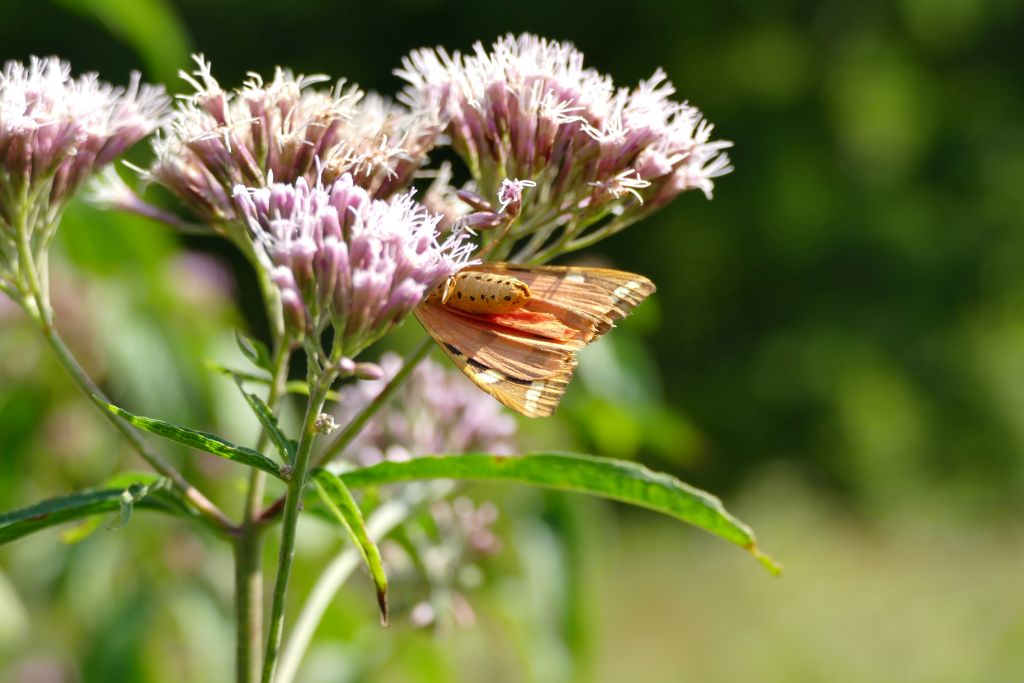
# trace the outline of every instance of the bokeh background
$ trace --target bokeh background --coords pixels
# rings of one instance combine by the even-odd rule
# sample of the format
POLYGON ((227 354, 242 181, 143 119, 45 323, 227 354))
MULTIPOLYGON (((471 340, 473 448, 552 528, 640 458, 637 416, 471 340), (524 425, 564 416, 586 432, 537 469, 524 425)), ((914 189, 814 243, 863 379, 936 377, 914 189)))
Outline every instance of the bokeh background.
MULTIPOLYGON (((486 561, 468 599, 477 615, 474 628, 415 629, 404 619, 385 632, 377 624, 365 579, 354 580, 332 607, 301 678, 308 683, 358 681, 908 682, 1024 680, 1024 188, 1024 6, 1013 0, 899 0, 895 2, 587 2, 443 3, 430 0, 360 3, 312 0, 4 0, 0 59, 56 54, 118 83, 134 68, 180 93, 190 51, 205 53, 225 87, 279 65, 350 80, 386 94, 401 87, 391 71, 410 48, 438 44, 462 50, 511 30, 570 40, 619 85, 632 85, 662 65, 683 97, 700 107, 734 146, 735 172, 719 181, 714 202, 691 192, 651 219, 602 244, 585 257, 651 276, 659 294, 587 354, 558 418, 522 426, 524 442, 639 460, 721 495, 788 570, 777 580, 727 544, 652 514, 579 498, 495 487, 470 492, 499 503, 504 550, 486 561)), ((74 539, 53 530, 0 549, 0 679, 7 681, 227 681, 232 663, 231 564, 226 550, 171 520, 138 513, 125 528, 74 539)), ((91 371, 133 410, 234 435, 252 434, 232 387, 204 367, 203 360, 233 358, 230 328, 263 329, 253 280, 242 261, 217 240, 175 235, 168 228, 75 203, 67 213, 55 266, 59 321, 91 371)), ((141 466, 71 387, 13 305, 0 302, 0 511, 102 482, 119 470, 141 466)), ((223 501, 241 500, 236 472, 181 454, 190 475, 218 489, 223 501)), ((310 582, 336 546, 312 534, 301 549, 299 583, 310 582)), ((422 334, 412 322, 393 344, 402 349, 422 334)), ((130 156, 144 164, 149 150, 142 144, 130 156)))

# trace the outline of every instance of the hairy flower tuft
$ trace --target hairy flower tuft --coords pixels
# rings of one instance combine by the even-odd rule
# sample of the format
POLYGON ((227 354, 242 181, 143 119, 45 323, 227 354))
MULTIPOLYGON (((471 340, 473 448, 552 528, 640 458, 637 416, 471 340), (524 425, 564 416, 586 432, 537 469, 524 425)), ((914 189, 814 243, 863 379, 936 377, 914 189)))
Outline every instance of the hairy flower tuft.
POLYGON ((272 176, 277 182, 292 183, 303 177, 308 182, 331 182, 347 173, 374 198, 385 198, 405 189, 435 143, 441 128, 435 108, 410 110, 340 81, 330 88, 315 87, 331 80, 325 75, 304 76, 279 67, 269 83, 253 73, 240 89, 225 91, 213 76, 210 64, 200 55, 194 57, 198 66, 194 74, 180 74, 195 88, 192 94, 182 99, 154 146, 157 158, 148 175, 180 197, 199 217, 222 228, 236 217, 232 193, 236 184, 259 188, 272 176))
POLYGON ((140 74, 133 72, 126 87, 113 86, 100 81, 94 72, 72 79, 70 64, 55 57, 39 58, 33 57, 28 64, 12 61, 6 62, 0 75, 0 274, 18 270, 15 242, 27 238, 35 255, 45 248, 56 228, 61 211, 75 192, 94 171, 110 163, 128 148, 157 128, 169 102, 162 88, 140 84, 140 74))
POLYGON ((467 264, 471 246, 464 231, 455 232, 439 243, 437 225, 440 218, 413 201, 412 193, 400 194, 387 201, 375 199, 346 173, 330 185, 310 185, 303 177, 291 184, 269 181, 265 187, 249 188, 239 185, 233 189, 234 206, 247 225, 260 262, 280 292, 285 321, 294 336, 318 340, 327 327, 333 327, 335 350, 350 358, 399 323, 422 301, 429 289, 467 264))
POLYGON ((572 45, 525 34, 500 38, 488 49, 477 42, 471 54, 449 53, 440 48, 415 50, 395 73, 409 82, 400 99, 418 108, 434 101, 441 106, 453 148, 468 165, 478 192, 486 197, 503 190, 502 179, 513 177, 537 182, 537 190, 524 200, 522 214, 510 235, 514 239, 538 235, 519 255, 532 258, 546 243, 553 242, 559 252, 578 248, 618 230, 662 206, 685 190, 700 189, 710 198, 714 179, 732 170, 723 151, 732 143, 711 140, 712 126, 703 120, 698 109, 671 99, 676 92, 661 70, 632 89, 614 87, 611 78, 585 66, 582 54, 572 45), (564 228, 559 239, 552 239, 557 228, 564 228))

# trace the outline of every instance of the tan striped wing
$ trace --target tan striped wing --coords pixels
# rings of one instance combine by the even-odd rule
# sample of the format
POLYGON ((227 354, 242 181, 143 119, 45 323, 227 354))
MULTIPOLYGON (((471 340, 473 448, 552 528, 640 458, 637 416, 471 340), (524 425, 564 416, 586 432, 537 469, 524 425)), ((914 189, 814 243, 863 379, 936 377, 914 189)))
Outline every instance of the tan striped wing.
POLYGON ((551 313, 562 323, 578 333, 572 338, 559 341, 539 337, 493 323, 485 318, 460 312, 438 303, 423 303, 416 310, 417 318, 449 357, 474 383, 508 407, 528 417, 546 417, 555 411, 577 364, 575 352, 608 330, 616 320, 626 316, 641 301, 654 291, 654 285, 644 277, 615 270, 551 266, 528 266, 494 263, 471 267, 473 270, 511 275, 526 283, 531 291, 530 310, 551 313))
POLYGON ((513 276, 527 284, 533 297, 530 306, 534 310, 551 312, 571 327, 580 329, 576 321, 586 319, 593 325, 593 332, 586 338, 587 342, 605 333, 616 321, 629 315, 633 308, 655 291, 655 285, 647 278, 636 274, 610 269, 562 266, 532 266, 504 263, 489 263, 469 268, 513 276))

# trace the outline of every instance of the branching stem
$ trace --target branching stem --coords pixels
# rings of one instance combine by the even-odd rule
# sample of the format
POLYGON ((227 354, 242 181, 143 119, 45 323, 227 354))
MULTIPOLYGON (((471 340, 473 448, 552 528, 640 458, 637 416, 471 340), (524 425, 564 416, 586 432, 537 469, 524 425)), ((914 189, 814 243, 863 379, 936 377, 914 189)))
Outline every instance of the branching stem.
POLYGON ((284 504, 279 557, 271 611, 269 631, 263 669, 262 683, 272 683, 282 638, 287 592, 294 557, 297 526, 303 496, 308 477, 313 443, 317 434, 315 424, 325 401, 332 377, 320 377, 313 369, 316 362, 310 361, 311 371, 309 377, 310 392, 295 461, 294 473, 289 481, 284 504))

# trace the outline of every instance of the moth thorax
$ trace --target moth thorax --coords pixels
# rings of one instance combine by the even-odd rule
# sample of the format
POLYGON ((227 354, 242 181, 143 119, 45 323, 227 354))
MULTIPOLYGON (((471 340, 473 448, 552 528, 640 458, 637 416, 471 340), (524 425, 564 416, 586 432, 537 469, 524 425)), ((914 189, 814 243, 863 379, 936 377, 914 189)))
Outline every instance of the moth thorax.
POLYGON ((511 276, 479 271, 463 271, 443 283, 428 296, 428 301, 445 305, 467 313, 478 314, 490 314, 505 313, 516 310, 526 305, 531 299, 530 290, 525 283, 511 276))

